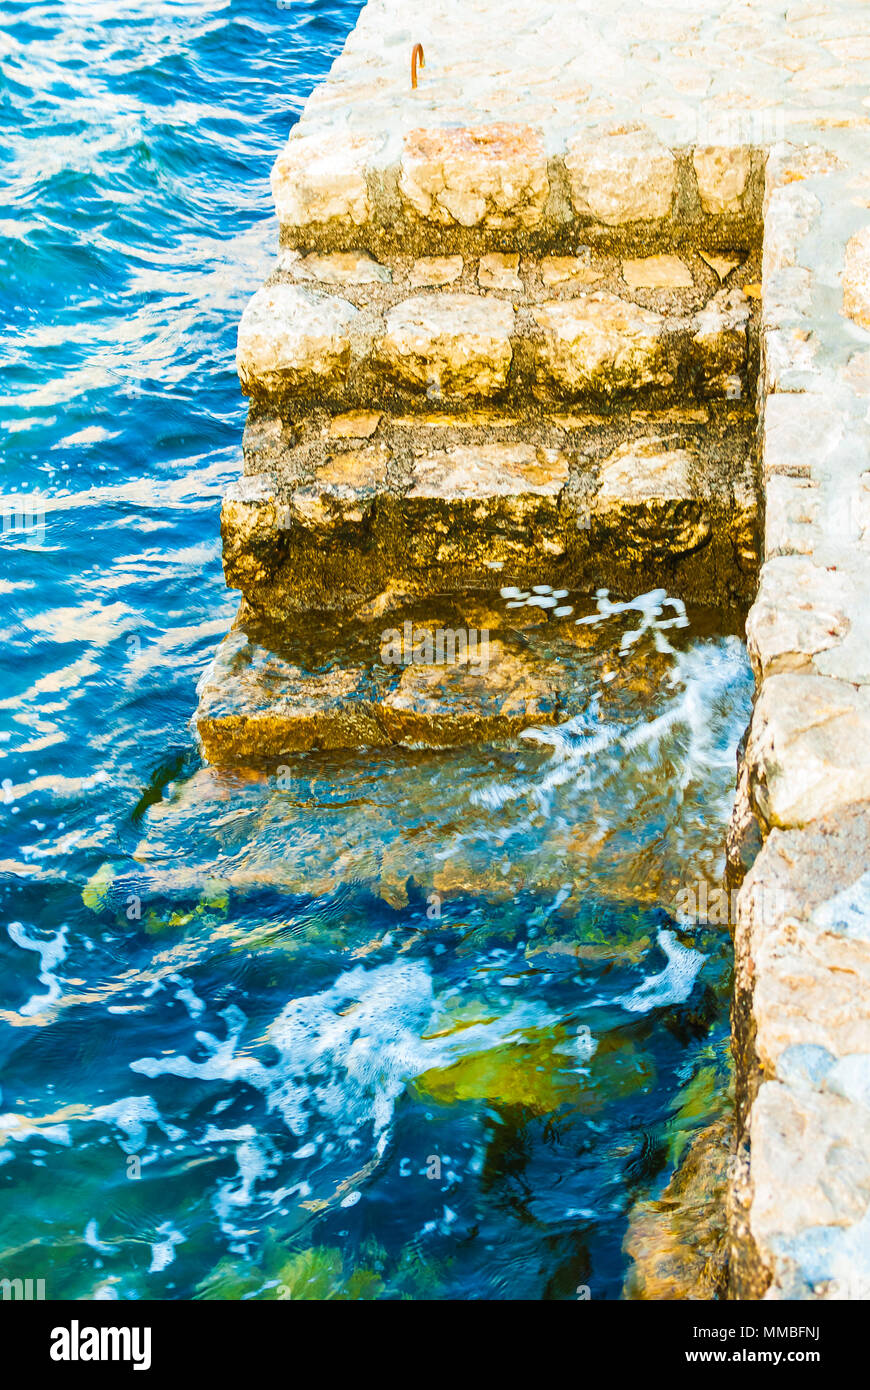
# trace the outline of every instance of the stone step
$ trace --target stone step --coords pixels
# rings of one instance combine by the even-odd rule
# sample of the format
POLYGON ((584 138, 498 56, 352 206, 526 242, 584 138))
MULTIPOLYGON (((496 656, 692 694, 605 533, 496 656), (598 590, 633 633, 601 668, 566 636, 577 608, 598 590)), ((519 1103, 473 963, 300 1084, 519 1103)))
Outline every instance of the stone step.
POLYGON ((246 475, 226 492, 221 519, 227 584, 241 590, 250 608, 278 626, 293 612, 313 610, 354 612, 372 604, 388 607, 395 596, 466 592, 547 582, 557 588, 592 589, 605 586, 625 595, 664 584, 682 598, 701 603, 748 605, 754 590, 759 547, 754 460, 754 416, 748 408, 721 406, 603 416, 553 414, 533 424, 511 416, 393 416, 369 410, 332 418, 322 412, 299 422, 294 437, 279 415, 253 416, 246 432, 246 475))
POLYGON ((356 407, 463 409, 470 402, 521 403, 535 410, 562 401, 610 402, 625 397, 659 401, 746 397, 754 373, 749 289, 754 292, 759 267, 743 253, 630 258, 590 253, 586 247, 581 254, 534 259, 496 252, 478 258, 393 256, 387 263, 358 250, 306 254, 285 250, 273 275, 249 303, 239 329, 237 363, 243 390, 257 400, 271 399, 288 415, 318 403, 336 411, 356 407))
MULTIPOLYGON (((601 125, 591 104, 578 99, 585 84, 569 83, 561 98, 572 110, 569 133, 561 119, 553 126, 552 96, 547 92, 548 119, 540 121, 540 106, 532 100, 532 124, 492 116, 482 125, 455 89, 456 53, 442 54, 437 80, 431 72, 415 93, 408 90, 409 34, 406 46, 391 43, 386 64, 382 52, 366 54, 366 67, 383 67, 378 91, 366 80, 348 83, 334 68, 328 83, 311 95, 303 118, 274 164, 270 183, 285 245, 331 250, 355 237, 382 254, 397 245, 425 252, 535 249, 562 245, 579 229, 585 239, 602 246, 750 245, 759 241, 763 160, 761 152, 733 136, 740 120, 725 125, 725 138, 694 142, 687 130, 675 145, 634 124, 601 125), (427 101, 424 93, 437 81, 438 99, 427 101), (349 114, 357 129, 346 127, 349 114)), ((517 85, 504 86, 503 69, 494 69, 496 109, 512 117, 524 102, 517 85)), ((482 46, 489 55, 495 38, 488 32, 482 46)), ((663 129, 680 123, 664 119, 663 129)))
POLYGON ((525 592, 508 586, 483 593, 398 601, 382 612, 378 605, 354 617, 302 617, 275 630, 244 606, 200 683, 195 726, 205 756, 211 763, 250 763, 313 750, 400 746, 436 749, 512 738, 528 727, 561 724, 585 712, 592 688, 603 690, 603 720, 626 699, 651 701, 663 690, 674 659, 667 638, 690 623, 684 605, 660 588, 622 607, 600 591, 597 600, 539 583, 525 592), (623 650, 618 646, 625 630, 632 631, 623 650))

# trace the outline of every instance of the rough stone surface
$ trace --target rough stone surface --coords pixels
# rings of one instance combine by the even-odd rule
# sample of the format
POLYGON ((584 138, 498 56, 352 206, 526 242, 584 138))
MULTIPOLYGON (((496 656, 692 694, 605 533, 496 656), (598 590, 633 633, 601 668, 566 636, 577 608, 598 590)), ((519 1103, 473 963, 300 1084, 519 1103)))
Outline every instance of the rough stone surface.
POLYGON ((547 303, 534 311, 534 316, 543 333, 539 351, 540 375, 555 394, 573 396, 592 389, 606 395, 645 385, 666 386, 672 381, 663 344, 663 320, 661 315, 604 292, 597 292, 570 300, 547 303))
POLYGON ((671 255, 660 255, 651 257, 627 259, 622 264, 622 277, 630 288, 644 288, 661 289, 684 288, 693 286, 693 278, 687 265, 679 257, 671 255))
POLYGON ((577 286, 590 285, 601 279, 601 270, 579 257, 569 256, 545 256, 541 263, 541 272, 543 284, 547 287, 577 286))
POLYGON ((769 560, 762 568, 759 593, 747 619, 747 645, 759 682, 769 675, 785 672, 816 672, 813 662, 814 655, 841 643, 850 626, 847 613, 850 597, 848 582, 837 570, 825 568, 802 556, 784 557, 769 560))
POLYGON ((351 251, 325 254, 313 253, 291 264, 291 272, 296 280, 311 280, 326 284, 353 285, 390 283, 391 271, 366 253, 351 251))
POLYGON ((365 167, 377 145, 364 136, 348 137, 338 143, 325 134, 294 135, 276 161, 272 173, 272 192, 280 222, 302 227, 317 223, 328 223, 333 219, 346 219, 359 226, 371 213, 365 167))
POLYGON ((481 258, 478 271, 478 283, 483 289, 490 288, 511 291, 523 292, 524 286, 518 272, 519 254, 491 253, 481 258))
POLYGON ((870 804, 864 802, 819 818, 803 830, 772 831, 744 884, 735 936, 738 1048, 744 1051, 742 1108, 748 1116, 751 1160, 742 1201, 745 1240, 735 1291, 739 1296, 779 1298, 866 1298, 870 1287, 866 1255, 870 1188, 867 1171, 870 1065, 870 1020, 865 1002, 870 981, 870 804))
POLYGON ((398 305, 387 315, 385 332, 378 345, 378 353, 385 370, 401 381, 415 387, 431 388, 444 395, 492 397, 504 389, 512 358, 511 334, 514 326, 514 314, 511 306, 503 301, 463 294, 418 295, 398 305))
POLYGON ((733 1139, 733 1121, 729 1115, 701 1131, 659 1199, 640 1202, 631 1211, 624 1248, 632 1261, 623 1295, 630 1300, 708 1300, 724 1296, 727 1278, 727 1230, 724 1197, 728 1179, 733 1139))
POLYGON ((540 134, 533 129, 498 123, 477 128, 439 131, 416 130, 407 135, 398 186, 407 205, 418 215, 439 224, 458 224, 469 229, 485 221, 492 227, 533 226, 541 220, 549 189, 546 152, 540 134))
POLYGON ((441 287, 455 282, 462 273, 464 262, 460 255, 439 257, 433 256, 419 258, 414 262, 410 275, 410 285, 417 287, 441 287))
POLYGON ((466 418, 437 415, 430 421, 353 415, 341 417, 341 433, 334 436, 314 424, 310 435, 288 452, 288 474, 252 473, 227 492, 222 515, 225 573, 253 608, 279 624, 282 614, 303 609, 352 609, 392 589, 426 593, 487 589, 493 585, 567 581, 576 586, 655 587, 656 567, 668 554, 670 592, 701 603, 748 600, 757 561, 756 499, 746 477, 752 418, 727 415, 712 429, 706 413, 678 424, 672 413, 644 413, 631 427, 561 415, 529 441, 524 423, 503 421, 494 440, 485 413, 466 418))
POLYGON ((870 329, 870 224, 851 237, 846 245, 843 275, 843 311, 863 328, 870 329))
POLYGON ((716 147, 697 147, 693 153, 693 163, 702 205, 705 211, 713 214, 732 213, 741 211, 744 196, 751 171, 751 157, 748 149, 720 146, 716 147))
POLYGON ((237 354, 237 367, 243 388, 249 391, 257 385, 278 387, 308 385, 311 381, 334 384, 346 374, 351 357, 350 328, 358 312, 353 306, 340 298, 285 284, 278 284, 257 292, 246 309, 239 328, 237 354))
POLYGON ((577 213, 591 216, 610 226, 639 221, 662 219, 670 213, 676 182, 676 162, 672 153, 646 131, 634 131, 604 135, 597 139, 586 134, 569 141, 565 163, 568 174, 573 206, 577 213))
POLYGON ((702 393, 736 398, 742 394, 747 352, 747 327, 749 316, 748 300, 739 287, 721 289, 696 316, 696 329, 693 339, 702 385, 702 393))
POLYGON ((770 826, 789 827, 804 825, 838 808, 870 798, 870 689, 813 675, 787 673, 772 675, 764 682, 755 708, 746 755, 751 775, 755 801, 765 822, 770 826))

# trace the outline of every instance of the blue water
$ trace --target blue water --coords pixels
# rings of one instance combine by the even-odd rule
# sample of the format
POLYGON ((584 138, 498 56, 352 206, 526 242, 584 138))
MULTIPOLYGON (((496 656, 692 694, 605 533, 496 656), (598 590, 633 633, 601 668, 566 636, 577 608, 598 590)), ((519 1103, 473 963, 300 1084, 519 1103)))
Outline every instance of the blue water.
POLYGON ((525 745, 460 755, 296 759, 279 790, 248 774, 203 768, 189 725, 197 680, 236 610, 220 565, 219 497, 239 471, 244 408, 233 366, 236 326, 246 300, 266 274, 278 233, 269 202, 268 170, 310 90, 340 49, 358 4, 83 0, 35 5, 0 4, 4 178, 2 312, 2 681, 0 705, 0 1277, 46 1278, 48 1298, 432 1297, 618 1298, 626 1264, 620 1248, 631 1203, 663 1183, 682 1144, 681 1098, 705 1087, 721 1101, 727 1041, 727 950, 721 932, 689 934, 681 948, 705 956, 690 996, 625 1005, 666 963, 659 931, 673 927, 659 884, 688 862, 716 876, 737 738, 746 720, 751 678, 737 643, 699 637, 673 687, 660 690, 654 714, 689 692, 683 715, 638 768, 602 767, 600 787, 569 773, 544 797, 535 791, 556 750, 525 745), (614 828, 569 869, 563 834, 585 817, 614 828), (460 865, 434 917, 425 865, 460 865), (410 876, 403 855, 413 840, 419 852, 410 876))

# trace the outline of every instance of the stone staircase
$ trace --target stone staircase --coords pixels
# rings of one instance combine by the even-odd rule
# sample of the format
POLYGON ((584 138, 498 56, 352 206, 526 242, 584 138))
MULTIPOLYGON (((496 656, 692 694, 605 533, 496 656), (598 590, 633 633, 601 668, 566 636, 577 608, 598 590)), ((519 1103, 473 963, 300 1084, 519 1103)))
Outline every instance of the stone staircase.
MULTIPOLYGON (((759 561, 754 439, 757 338, 754 316, 760 265, 751 248, 721 246, 735 224, 705 224, 710 244, 649 252, 649 226, 623 228, 619 237, 586 219, 554 230, 549 251, 541 227, 529 252, 521 185, 511 212, 503 195, 499 214, 460 251, 440 216, 412 232, 401 218, 391 241, 379 215, 331 219, 328 228, 284 224, 277 266, 244 311, 236 361, 250 408, 244 439, 244 474, 224 498, 222 528, 226 582, 243 594, 239 616, 201 685, 196 727, 208 759, 249 762, 297 749, 407 743, 435 746, 514 733, 529 723, 569 718, 572 639, 540 666, 515 633, 530 599, 562 595, 534 614, 566 634, 575 596, 605 588, 623 598, 660 586, 680 601, 745 609, 753 596, 759 561), (381 660, 382 633, 426 620, 434 630, 494 633, 485 673, 461 656, 423 676, 419 661, 398 672, 381 660), (311 628, 324 635, 312 653, 311 628)), ((300 216, 284 156, 274 177, 279 213, 300 216)))

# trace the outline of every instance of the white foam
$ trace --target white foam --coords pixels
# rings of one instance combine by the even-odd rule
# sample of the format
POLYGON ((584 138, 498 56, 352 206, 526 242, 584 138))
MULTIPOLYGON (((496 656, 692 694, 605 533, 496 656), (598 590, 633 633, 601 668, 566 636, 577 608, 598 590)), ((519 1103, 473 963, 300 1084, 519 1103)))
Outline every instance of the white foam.
POLYGON ((33 995, 19 1011, 20 1016, 27 1017, 39 1014, 57 1002, 62 992, 60 984, 52 970, 65 959, 67 950, 66 937, 67 929, 65 925, 48 941, 28 936, 22 923, 16 921, 8 924, 7 931, 12 941, 21 948, 36 952, 40 957, 39 982, 49 990, 45 995, 33 995))
POLYGON ((155 1123, 171 1141, 179 1141, 184 1135, 184 1130, 163 1121, 155 1102, 149 1095, 124 1097, 110 1104, 93 1109, 87 1118, 94 1121, 111 1123, 126 1136, 118 1143, 126 1154, 137 1154, 147 1145, 147 1128, 149 1123, 155 1123))
POLYGON ((630 1012, 642 1013, 658 1007, 685 1002, 691 993, 698 973, 707 956, 695 950, 681 945, 672 931, 664 929, 657 934, 657 942, 667 958, 667 964, 664 970, 656 975, 648 977, 628 995, 618 998, 615 1002, 630 1012))
POLYGON ((157 1234, 164 1238, 151 1244, 152 1258, 148 1273, 160 1273, 175 1260, 175 1245, 185 1242, 186 1237, 174 1228, 170 1222, 165 1222, 158 1229, 157 1234))
POLYGON ((114 1247, 105 1243, 100 1241, 98 1231, 98 1224, 96 1219, 91 1219, 87 1224, 84 1234, 84 1242, 100 1254, 109 1255, 116 1253, 114 1247))
MULTIPOLYGON (((278 1061, 269 1067, 237 1050, 243 1021, 236 1009, 225 1010, 230 1031, 223 1043, 205 1032, 195 1035, 209 1055, 198 1063, 185 1056, 143 1058, 131 1064, 133 1070, 154 1078, 162 1075, 246 1083, 263 1093, 268 1111, 278 1113, 291 1133, 303 1140, 292 1157, 309 1161, 328 1154, 337 1142, 350 1151, 368 1131, 377 1158, 384 1155, 395 1104, 407 1081, 434 1067, 447 1067, 464 1056, 504 1044, 533 1029, 556 1027, 563 1019, 536 1001, 515 1001, 502 1016, 439 1037, 446 1018, 435 997, 430 971, 420 962, 403 960, 367 969, 361 965, 341 975, 327 990, 290 1001, 265 1031, 263 1039, 278 1050, 278 1061)), ((233 1209, 252 1200, 255 1185, 268 1169, 268 1157, 251 1125, 224 1131, 209 1125, 203 1141, 236 1140, 241 1183, 221 1189, 218 1206, 224 1225, 233 1209)), ((577 1065, 585 1058, 572 1045, 567 1049, 577 1065)))

